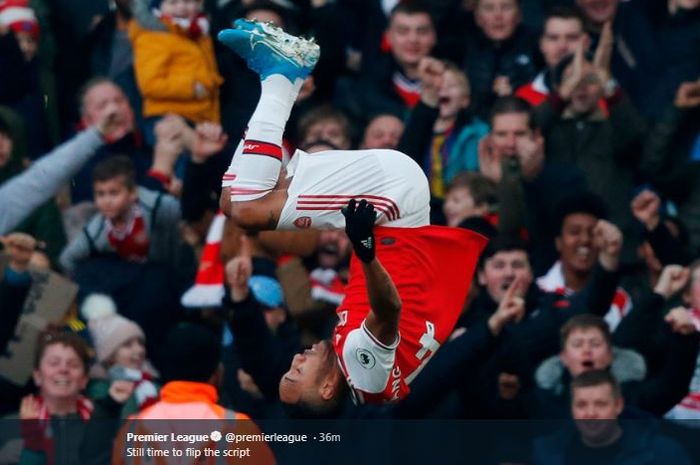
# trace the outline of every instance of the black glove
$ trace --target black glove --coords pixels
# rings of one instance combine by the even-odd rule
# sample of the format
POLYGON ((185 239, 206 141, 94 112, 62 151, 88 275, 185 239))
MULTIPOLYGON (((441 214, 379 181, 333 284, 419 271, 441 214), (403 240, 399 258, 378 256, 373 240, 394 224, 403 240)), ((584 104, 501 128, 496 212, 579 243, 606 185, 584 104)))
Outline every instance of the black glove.
POLYGON ((367 263, 371 262, 375 257, 375 241, 373 231, 374 226, 377 215, 372 204, 369 203, 365 200, 361 200, 358 205, 355 200, 351 199, 346 207, 341 210, 346 219, 346 233, 352 244, 355 252, 359 259, 367 263))

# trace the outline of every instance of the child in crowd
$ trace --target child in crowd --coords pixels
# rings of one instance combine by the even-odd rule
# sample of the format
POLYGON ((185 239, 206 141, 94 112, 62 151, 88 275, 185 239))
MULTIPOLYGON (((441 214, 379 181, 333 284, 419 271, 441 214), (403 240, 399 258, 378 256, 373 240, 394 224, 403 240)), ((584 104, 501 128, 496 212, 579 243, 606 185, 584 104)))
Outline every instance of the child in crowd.
POLYGON ((146 358, 145 341, 145 334, 138 324, 122 316, 118 315, 114 301, 108 296, 99 294, 92 294, 84 300, 81 310, 83 318, 87 321, 88 327, 96 353, 96 362, 90 370, 90 382, 87 388, 87 395, 93 399, 102 399, 108 395, 110 380, 119 379, 135 382, 134 392, 122 409, 122 417, 126 417, 154 403, 158 397, 158 387, 152 382, 158 374, 146 358))
POLYGON ((203 0, 166 0, 150 2, 154 12, 149 11, 146 0, 136 0, 134 4, 134 18, 129 25, 129 35, 134 51, 134 65, 137 81, 143 97, 143 116, 147 118, 145 134, 147 142, 152 142, 153 126, 156 120, 168 113, 176 113, 192 123, 211 122, 220 123, 219 88, 223 80, 219 73, 209 32, 209 21, 202 12, 203 0))
POLYGON ((433 136, 428 151, 426 171, 429 175, 432 196, 439 198, 444 198, 446 185, 461 171, 478 171, 478 143, 481 138, 488 133, 488 126, 470 113, 470 87, 468 77, 454 65, 446 62, 442 83, 438 92, 438 105, 439 115, 435 121, 433 128, 433 136))
POLYGON ((448 226, 456 227, 464 220, 471 217, 484 217, 492 223, 491 218, 497 204, 496 187, 491 180, 478 173, 470 172, 462 172, 456 176, 448 186, 443 206, 443 210, 448 226))
POLYGON ((93 185, 95 202, 98 212, 88 223, 82 234, 76 237, 63 251, 60 258, 60 263, 65 270, 73 273, 80 262, 96 255, 115 255, 124 260, 135 262, 177 263, 181 243, 179 225, 181 215, 178 201, 170 196, 145 189, 136 186, 134 166, 128 158, 123 156, 116 156, 99 163, 93 172, 93 185))

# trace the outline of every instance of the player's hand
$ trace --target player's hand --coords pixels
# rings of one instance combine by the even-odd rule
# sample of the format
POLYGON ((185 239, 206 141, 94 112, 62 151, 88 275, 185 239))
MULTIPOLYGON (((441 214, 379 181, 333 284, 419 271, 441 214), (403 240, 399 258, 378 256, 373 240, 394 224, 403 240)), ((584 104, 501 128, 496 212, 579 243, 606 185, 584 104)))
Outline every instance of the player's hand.
POLYGON ((505 325, 510 322, 519 322, 525 314, 525 300, 518 296, 525 293, 521 288, 525 286, 525 279, 519 275, 510 285, 500 303, 495 313, 489 318, 488 323, 489 328, 492 334, 496 337, 500 333, 505 325))
POLYGON ((599 263, 606 271, 613 271, 617 270, 619 262, 619 258, 622 246, 623 238, 622 234, 619 228, 612 223, 605 220, 598 220, 593 232, 594 236, 594 243, 599 252, 599 263))
POLYGON ((421 84, 421 99, 425 105, 434 108, 438 106, 439 102, 439 93, 443 83, 445 68, 445 64, 441 61, 432 57, 425 57, 420 60, 418 68, 418 74, 421 84))
POLYGON ((659 210, 661 201, 658 195, 654 192, 648 189, 646 189, 636 195, 631 204, 632 212, 636 219, 646 226, 647 231, 653 231, 657 226, 660 220, 659 210))
POLYGON ((358 204, 355 199, 351 199, 346 207, 344 207, 341 211, 345 218, 346 225, 345 230, 348 237, 353 245, 354 250, 359 259, 365 263, 369 263, 373 261, 375 257, 375 252, 374 227, 377 215, 372 204, 363 199, 358 204))
POLYGON ((691 312, 687 309, 683 307, 676 307, 669 312, 664 318, 665 322, 669 324, 673 332, 683 335, 688 335, 693 333, 698 330, 693 319, 691 312))
POLYGON ((688 281, 690 274, 689 269, 680 265, 666 265, 663 269, 655 287, 654 288, 654 292, 668 299, 681 290, 682 290, 688 281))

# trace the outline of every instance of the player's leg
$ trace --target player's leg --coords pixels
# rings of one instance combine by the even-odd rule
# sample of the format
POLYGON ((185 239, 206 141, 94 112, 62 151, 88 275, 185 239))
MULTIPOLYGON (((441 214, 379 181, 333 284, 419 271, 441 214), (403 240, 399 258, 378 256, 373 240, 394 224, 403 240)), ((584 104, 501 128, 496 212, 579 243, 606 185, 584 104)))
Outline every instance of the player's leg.
POLYGON ((221 31, 218 39, 245 59, 249 67, 261 76, 261 97, 249 122, 245 140, 241 141, 234 155, 231 165, 224 176, 221 202, 224 211, 228 214, 242 227, 249 229, 274 229, 286 197, 280 190, 279 180, 282 157, 282 139, 286 123, 301 86, 318 59, 318 46, 310 41, 292 36, 270 25, 238 19, 235 29, 221 31))

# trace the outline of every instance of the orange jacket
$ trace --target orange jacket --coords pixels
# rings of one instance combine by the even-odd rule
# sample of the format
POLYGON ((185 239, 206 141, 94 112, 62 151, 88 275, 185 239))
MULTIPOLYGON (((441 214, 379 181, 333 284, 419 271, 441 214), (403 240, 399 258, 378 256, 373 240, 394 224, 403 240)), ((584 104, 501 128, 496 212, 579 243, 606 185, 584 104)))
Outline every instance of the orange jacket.
POLYGON ((135 19, 129 22, 128 34, 133 46, 135 75, 143 98, 143 117, 159 116, 170 112, 178 114, 196 123, 205 121, 220 122, 219 86, 224 82, 217 68, 211 36, 203 34, 197 39, 190 39, 183 30, 164 22, 169 31, 155 31, 142 28, 135 19), (202 99, 195 98, 195 82, 201 83, 206 89, 208 96, 202 99))
POLYGON ((222 463, 227 464, 273 465, 276 461, 266 442, 254 440, 231 443, 226 437, 230 434, 258 435, 261 431, 247 415, 228 410, 217 404, 218 393, 215 387, 205 383, 174 381, 164 385, 160 392, 160 400, 131 418, 121 429, 116 438, 112 458, 112 465, 139 465, 147 463, 153 465, 205 465, 222 463), (220 432, 223 439, 216 441, 210 438, 213 431, 220 432), (183 454, 178 457, 174 450, 183 454))

